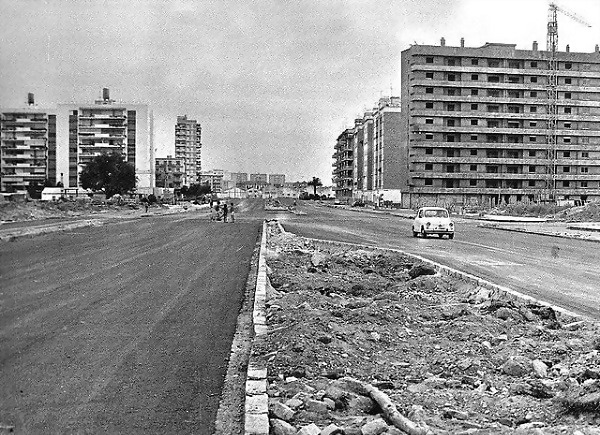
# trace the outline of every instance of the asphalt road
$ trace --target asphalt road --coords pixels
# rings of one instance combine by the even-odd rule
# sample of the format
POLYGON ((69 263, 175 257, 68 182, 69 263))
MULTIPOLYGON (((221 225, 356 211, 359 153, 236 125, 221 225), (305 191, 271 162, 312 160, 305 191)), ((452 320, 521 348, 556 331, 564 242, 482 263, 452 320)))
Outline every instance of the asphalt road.
POLYGON ((235 224, 209 223, 204 213, 153 216, 0 244, 0 423, 14 425, 17 433, 123 433, 128 434, 175 433, 211 434, 226 370, 228 356, 253 252, 259 235, 262 218, 259 203, 238 207, 235 224))
POLYGON ((349 242, 397 249, 416 254, 505 286, 580 314, 600 320, 600 244, 587 241, 511 232, 479 227, 473 221, 457 220, 456 238, 452 240, 430 237, 425 239, 412 237, 410 220, 386 214, 318 206, 303 201, 300 208, 308 214, 282 216, 282 223, 285 229, 303 236, 349 242))

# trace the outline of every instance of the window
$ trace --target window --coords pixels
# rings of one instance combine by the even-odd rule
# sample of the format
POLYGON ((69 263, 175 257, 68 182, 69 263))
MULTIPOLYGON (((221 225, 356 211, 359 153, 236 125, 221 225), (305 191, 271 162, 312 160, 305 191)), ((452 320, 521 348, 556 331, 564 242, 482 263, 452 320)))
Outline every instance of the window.
POLYGON ((538 82, 538 78, 534 76, 530 78, 531 83, 536 83, 538 82))
POLYGON ((433 169, 433 164, 431 163, 426 163, 425 166, 425 170, 432 171, 433 169))
POLYGON ((572 69, 572 64, 570 63, 565 63, 565 69, 569 70, 572 69))
POLYGON ((478 94, 478 90, 476 89, 472 89, 471 91, 471 95, 473 96, 477 96, 478 94))
POLYGON ((536 155, 536 151, 534 150, 529 150, 528 155, 531 157, 535 157, 536 155))
POLYGON ((470 155, 473 156, 477 156, 478 152, 477 149, 471 149, 470 151, 470 155))
MULTIPOLYGON (((455 142, 455 136, 452 134, 448 135, 447 134, 446 141, 449 142, 455 142)), ((449 156, 451 152, 453 151, 451 150, 447 150, 449 156)))
POLYGON ((580 170, 581 173, 588 173, 589 169, 588 167, 581 167, 580 170))
POLYGON ((426 108, 429 109, 433 109, 434 107, 434 106, 433 102, 427 102, 426 104, 426 108))
POLYGON ((478 104, 471 104, 471 110, 478 110, 478 104))
POLYGON ((456 95, 455 94, 455 89, 448 89, 447 91, 447 95, 452 96, 456 95))
POLYGON ((572 126, 571 122, 564 122, 564 128, 571 128, 571 124, 572 126))
POLYGON ((431 118, 427 118, 426 120, 425 118, 425 123, 428 124, 433 124, 433 119, 431 118))
POLYGON ((454 74, 448 74, 448 81, 456 81, 456 75, 454 74))
POLYGON ((455 125, 455 120, 450 119, 448 120, 447 121, 447 126, 454 127, 455 125))
POLYGON ((564 97, 566 99, 570 99, 572 98, 572 94, 569 92, 565 92, 564 97))
POLYGON ((569 173, 570 171, 570 167, 568 166, 563 166, 562 168, 562 172, 565 173, 569 173))
POLYGON ((455 104, 448 104, 447 109, 449 111, 455 111, 455 104))
POLYGON ((563 181, 563 187, 570 187, 570 182, 568 181, 563 181))
POLYGON ((500 81, 500 77, 498 76, 488 76, 488 80, 486 81, 494 83, 499 83, 500 81))
POLYGON ((471 164, 470 167, 470 171, 477 171, 477 165, 475 164, 471 164))
POLYGON ((588 186, 588 182, 586 181, 582 181, 581 180, 580 185, 583 188, 587 188, 588 186))
POLYGON ((570 78, 565 78, 564 81, 565 84, 572 84, 572 79, 570 78))
POLYGON ((581 155, 582 158, 589 158, 589 152, 582 152, 581 155))
POLYGON ((432 72, 426 72, 425 76, 427 80, 428 79, 433 79, 434 77, 434 73, 432 72))
POLYGON ((477 186, 477 180, 475 179, 471 179, 469 180, 470 186, 477 186))
POLYGON ((563 151, 563 157, 568 158, 570 157, 570 153, 569 151, 565 151, 564 153, 563 151))
POLYGON ((432 87, 428 87, 426 88, 425 89, 425 93, 429 94, 433 94, 433 89, 432 87))
POLYGON ((431 64, 435 63, 434 62, 434 58, 432 57, 426 57, 426 63, 431 64))
POLYGON ((498 166, 488 165, 486 167, 486 172, 489 173, 498 173, 498 166))
POLYGON ((471 121, 471 125, 474 126, 478 125, 478 120, 476 119, 472 119, 471 121))
POLYGON ((478 59, 472 59, 471 61, 471 65, 475 65, 474 66, 478 65, 478 59))
POLYGON ((535 173, 536 171, 536 167, 532 165, 531 164, 528 168, 528 171, 531 173, 535 173))
POLYGON ((564 107, 564 113, 566 114, 570 114, 572 113, 572 109, 569 107, 564 107))
POLYGON ((487 122, 487 126, 491 128, 498 128, 499 126, 499 121, 497 120, 488 120, 487 122))
POLYGON ((448 59, 447 61, 447 65, 450 66, 455 66, 456 62, 456 60, 454 59, 448 59))
POLYGON ((530 61, 530 67, 533 68, 537 68, 537 63, 536 61, 532 61, 531 63, 530 61))
POLYGON ((427 133, 425 136, 426 140, 432 140, 434 139, 434 135, 430 133, 427 133))
POLYGON ((537 92, 535 91, 531 91, 530 93, 530 97, 534 98, 537 97, 537 92))
POLYGON ((534 187, 535 185, 535 181, 533 180, 529 180, 528 182, 528 186, 530 187, 534 187))
POLYGON ((424 181, 424 184, 427 186, 431 186, 433 184, 432 179, 428 178, 427 177, 424 181))
POLYGON ((537 107, 535 106, 531 106, 530 109, 530 113, 536 113, 537 111, 537 107))
POLYGON ((530 127, 537 127, 537 122, 535 121, 530 121, 530 124, 529 122, 530 127))
POLYGON ((471 141, 476 141, 478 140, 478 136, 476 135, 471 135, 470 138, 471 141))
POLYGON ((478 80, 478 74, 472 74, 471 76, 471 80, 476 81, 478 80))
POLYGON ((433 148, 426 148, 425 150, 425 154, 428 155, 432 155, 433 153, 433 148))
POLYGON ((488 60, 488 65, 489 67, 496 68, 500 66, 500 65, 499 61, 495 60, 488 60))
POLYGON ((487 95, 490 97, 496 97, 494 98, 500 97, 500 90, 487 90, 487 95))
POLYGON ((571 137, 563 137, 563 142, 566 143, 571 143, 571 137))
POLYGON ((488 105, 487 107, 487 111, 490 112, 499 112, 499 106, 497 105, 488 105))

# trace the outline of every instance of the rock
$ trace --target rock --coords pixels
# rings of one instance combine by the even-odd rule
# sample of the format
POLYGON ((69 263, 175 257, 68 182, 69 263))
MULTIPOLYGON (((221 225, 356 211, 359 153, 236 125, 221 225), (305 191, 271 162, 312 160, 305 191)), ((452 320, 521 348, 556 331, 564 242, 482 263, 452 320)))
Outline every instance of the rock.
POLYGON ((348 413, 353 414, 371 414, 377 407, 376 403, 369 397, 352 394, 353 397, 348 401, 347 408, 348 413))
POLYGON ((554 393, 552 392, 551 388, 539 380, 534 379, 528 382, 530 387, 529 395, 537 398, 544 399, 550 398, 554 397, 554 393))
POLYGON ((346 391, 355 393, 359 395, 367 396, 368 394, 365 389, 362 383, 351 378, 345 378, 347 377, 333 381, 330 386, 346 391))
POLYGON ((294 410, 298 408, 303 405, 304 402, 302 400, 293 397, 285 402, 285 405, 294 410))
POLYGON ((317 266, 321 266, 326 262, 327 258, 327 256, 321 252, 317 251, 316 250, 311 257, 311 264, 316 267, 317 266))
POLYGON ((548 368, 546 364, 540 360, 538 359, 537 359, 532 362, 533 369, 537 376, 541 378, 546 378, 547 376, 547 372, 548 368))
POLYGON ((277 401, 273 401, 269 403, 269 413, 277 419, 282 420, 288 422, 292 420, 295 412, 288 406, 277 401))
POLYGON ((329 379, 337 379, 341 378, 346 375, 345 374, 345 369, 341 368, 336 368, 325 371, 323 374, 323 376, 329 379))
POLYGON ((427 275, 435 275, 436 271, 434 267, 430 265, 426 264, 420 264, 413 266, 408 272, 408 274, 412 280, 420 276, 427 275))
POLYGON ((365 424, 361 429, 362 435, 378 435, 383 433, 387 431, 388 427, 387 423, 381 418, 376 419, 371 421, 365 424))
POLYGON ((509 320, 509 319, 517 321, 521 321, 523 318, 520 313, 510 308, 506 307, 501 307, 495 312, 494 316, 503 320, 509 320))
POLYGON ((291 376, 297 378, 302 378, 306 377, 306 368, 302 367, 296 367, 290 371, 289 376, 291 376))
POLYGON ((335 401, 329 398, 326 397, 321 400, 328 406, 326 407, 330 410, 334 410, 336 406, 335 403, 335 401))
POLYGON ((326 427, 321 431, 320 435, 345 435, 344 431, 341 428, 334 424, 330 424, 330 425, 326 427))
POLYGON ((274 435, 296 435, 297 433, 296 429, 290 424, 285 421, 277 419, 271 419, 270 422, 271 431, 270 433, 274 435))
POLYGON ((329 410, 327 404, 322 401, 311 399, 307 399, 304 404, 305 404, 305 408, 307 411, 319 413, 325 413, 329 410))
POLYGON ((502 372, 510 376, 518 377, 527 375, 531 371, 532 367, 532 363, 528 358, 521 356, 511 356, 501 367, 502 372))
POLYGON ((469 298, 469 302, 476 304, 477 304, 490 300, 492 292, 488 289, 483 287, 480 287, 476 289, 476 290, 469 298))
POLYGON ((469 414, 466 412, 453 409, 449 408, 448 408, 444 410, 444 417, 447 418, 452 418, 462 420, 466 420, 469 418, 469 414))
POLYGON ((321 343, 328 344, 332 342, 332 337, 328 335, 322 335, 317 338, 317 340, 321 342, 321 343))
POLYGON ((297 435, 319 435, 321 431, 317 425, 313 423, 310 424, 302 427, 297 433, 297 435))

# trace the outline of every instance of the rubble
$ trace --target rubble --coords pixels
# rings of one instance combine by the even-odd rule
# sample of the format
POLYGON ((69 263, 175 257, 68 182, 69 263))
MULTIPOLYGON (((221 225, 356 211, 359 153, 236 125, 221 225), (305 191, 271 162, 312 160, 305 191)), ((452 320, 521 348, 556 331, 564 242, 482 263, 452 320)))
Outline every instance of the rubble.
POLYGON ((268 367, 268 393, 270 397, 271 422, 286 421, 298 433, 314 434, 331 433, 359 434, 368 433, 407 433, 405 428, 397 428, 390 417, 391 409, 422 433, 451 434, 457 433, 482 434, 538 433, 547 435, 579 432, 589 435, 600 425, 600 357, 598 336, 600 325, 579 319, 563 318, 551 308, 505 298, 476 285, 436 273, 411 276, 410 270, 427 270, 429 266, 400 254, 311 241, 280 231, 277 225, 269 225, 268 242, 271 292, 267 304, 268 333, 264 342, 255 351, 268 367), (369 392, 375 390, 387 397, 392 408, 386 409, 369 392), (291 411, 274 415, 272 407, 275 402, 291 411))

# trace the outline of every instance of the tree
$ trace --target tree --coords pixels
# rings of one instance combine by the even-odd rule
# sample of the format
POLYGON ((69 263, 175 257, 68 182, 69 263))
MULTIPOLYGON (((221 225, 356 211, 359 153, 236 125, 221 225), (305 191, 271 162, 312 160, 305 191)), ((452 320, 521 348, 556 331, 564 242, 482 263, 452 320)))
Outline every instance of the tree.
POLYGON ((313 186, 314 192, 314 197, 317 198, 317 187, 323 185, 320 179, 316 177, 313 177, 312 180, 307 183, 309 185, 313 186))
POLYGON ((129 192, 135 187, 136 179, 134 166, 124 160, 123 156, 117 153, 108 154, 104 153, 95 157, 91 161, 87 163, 80 176, 81 184, 83 188, 88 188, 95 192, 102 192, 109 198, 116 194, 123 194, 129 192))

